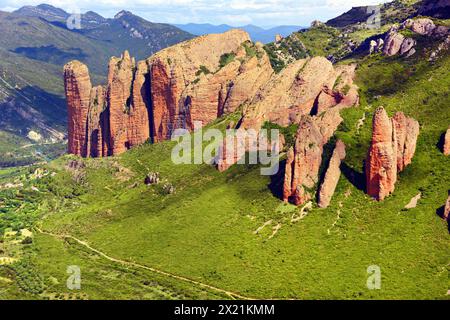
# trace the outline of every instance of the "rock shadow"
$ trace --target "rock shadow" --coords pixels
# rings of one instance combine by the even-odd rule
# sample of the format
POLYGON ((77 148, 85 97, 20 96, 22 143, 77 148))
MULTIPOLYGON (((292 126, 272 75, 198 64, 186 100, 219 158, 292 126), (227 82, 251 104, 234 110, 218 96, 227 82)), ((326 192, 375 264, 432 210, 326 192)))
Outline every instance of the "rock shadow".
POLYGON ((441 152, 445 152, 444 151, 445 138, 446 132, 443 132, 440 137, 438 143, 437 142, 436 146, 441 152))
POLYGON ((272 194, 276 197, 280 199, 284 198, 283 197, 283 192, 284 180, 286 163, 286 159, 279 162, 279 169, 277 173, 277 174, 270 176, 271 181, 268 187, 272 194))
POLYGON ((362 191, 365 192, 366 190, 366 181, 364 173, 365 172, 361 173, 348 166, 346 162, 342 162, 341 165, 341 170, 342 174, 346 177, 348 181, 354 185, 357 189, 362 191))
MULTIPOLYGON (((442 206, 436 210, 436 214, 442 219, 444 219, 444 216, 445 206, 442 206)), ((450 219, 448 219, 446 220, 447 224, 448 233, 450 234, 450 219)))

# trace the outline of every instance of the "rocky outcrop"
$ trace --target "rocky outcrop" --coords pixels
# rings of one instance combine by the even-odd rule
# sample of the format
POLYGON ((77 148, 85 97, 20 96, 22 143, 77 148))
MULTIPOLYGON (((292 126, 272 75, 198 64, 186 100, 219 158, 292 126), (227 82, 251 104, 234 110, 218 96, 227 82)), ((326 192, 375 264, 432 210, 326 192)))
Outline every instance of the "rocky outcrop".
POLYGON ((407 53, 415 47, 416 43, 416 42, 414 39, 410 38, 406 38, 402 43, 399 51, 400 55, 403 55, 407 53))
POLYGON ((367 193, 371 196, 378 200, 383 200, 393 192, 395 188, 395 184, 397 180, 397 145, 395 127, 392 120, 388 116, 384 108, 380 107, 375 111, 373 122, 372 137, 368 155, 366 162, 366 179, 367 193))
POLYGON ((402 34, 398 33, 398 28, 392 27, 391 29, 386 36, 384 42, 385 42, 383 50, 383 53, 388 56, 392 56, 397 54, 399 53, 405 38, 402 34))
POLYGON ((296 136, 295 147, 289 151, 286 165, 284 181, 283 200, 292 202, 298 206, 305 203, 313 198, 319 183, 319 171, 322 163, 323 147, 327 143, 339 125, 343 120, 340 116, 338 110, 329 110, 322 117, 309 115, 302 117, 296 136))
POLYGON ((334 193, 340 177, 341 173, 340 167, 341 163, 345 158, 346 154, 345 148, 345 144, 340 140, 338 140, 329 163, 328 169, 327 169, 324 180, 320 188, 318 195, 318 207, 325 208, 329 206, 332 197, 334 193))
POLYGON ((149 98, 150 86, 147 79, 148 68, 145 62, 136 64, 127 51, 120 58, 113 57, 109 64, 108 85, 91 88, 87 67, 79 62, 71 62, 65 66, 66 95, 69 111, 69 125, 74 122, 74 130, 69 130, 69 153, 85 157, 98 157, 114 155, 122 153, 134 146, 144 143, 150 137, 149 118, 149 98), (71 98, 78 89, 73 87, 72 83, 82 83, 85 82, 85 97, 89 91, 89 99, 77 97, 71 98), (71 72, 74 70, 83 70, 82 74, 71 72))
POLYGON ((444 139, 443 151, 444 155, 449 156, 450 154, 450 127, 449 127, 445 134, 444 139))
POLYGON ((148 60, 150 68, 152 83, 152 97, 154 117, 154 141, 160 141, 169 138, 173 130, 179 128, 192 129, 194 121, 200 121, 206 124, 227 112, 233 112, 239 106, 252 98, 259 87, 269 79, 273 72, 269 60, 262 47, 258 47, 252 44, 247 33, 239 30, 234 30, 223 34, 203 36, 179 45, 168 48, 159 52, 148 60))
POLYGON ((109 65, 108 84, 108 91, 107 96, 109 108, 109 123, 111 155, 119 154, 129 149, 128 129, 129 117, 132 106, 132 96, 131 98, 135 64, 134 58, 133 60, 127 51, 119 58, 113 57, 110 61, 109 65))
POLYGON ((450 193, 449 191, 449 196, 446 202, 444 209, 443 218, 446 220, 450 220, 450 193))
POLYGON ((424 35, 431 36, 435 30, 436 26, 432 20, 428 18, 420 18, 416 19, 409 19, 404 22, 403 25, 404 28, 407 28, 416 33, 420 35, 424 35))
POLYGON ((84 157, 87 156, 87 146, 86 142, 87 138, 87 119, 89 111, 89 107, 92 87, 88 68, 84 65, 76 61, 74 61, 66 65, 64 69, 65 91, 68 108, 68 116, 69 120, 68 127, 68 152, 72 154, 76 154, 84 157))
POLYGON ((395 190, 395 184, 397 180, 397 173, 402 171, 406 166, 410 164, 415 152, 417 139, 419 134, 419 125, 416 120, 407 117, 401 112, 396 113, 393 119, 390 119, 383 107, 379 107, 374 114, 373 125, 372 138, 366 162, 366 173, 367 193, 374 198, 378 200, 383 200, 395 190))
POLYGON ((87 152, 86 156, 97 157, 102 156, 107 154, 108 147, 103 145, 104 137, 108 136, 105 126, 106 121, 105 117, 103 113, 106 107, 106 91, 104 87, 98 86, 91 90, 89 107, 89 111, 87 123, 87 146, 86 148, 87 152))
POLYGON ((72 62, 66 65, 65 70, 66 94, 69 112, 69 153, 75 154, 85 157, 95 157, 121 154, 134 146, 141 144, 148 140, 156 142, 169 139, 176 128, 192 130, 195 121, 200 121, 204 125, 227 113, 233 112, 241 105, 251 100, 259 89, 274 74, 269 59, 262 46, 251 43, 248 34, 239 30, 233 30, 223 34, 203 36, 163 50, 146 60, 137 62, 126 52, 119 58, 114 57, 110 60, 107 86, 92 89, 87 67, 79 62, 72 62))
POLYGON ((317 115, 332 108, 340 109, 356 105, 359 101, 357 88, 353 81, 356 65, 341 66, 334 68, 330 61, 322 57, 315 57, 310 59, 299 60, 289 65, 281 72, 270 79, 256 94, 254 99, 246 106, 241 123, 242 128, 259 129, 264 122, 269 121, 284 126, 299 122, 302 116, 309 114, 317 115))
POLYGON ((402 34, 403 30, 409 30, 418 35, 426 37, 440 38, 444 39, 439 50, 445 49, 446 43, 445 39, 449 34, 449 28, 445 26, 437 26, 430 18, 418 18, 414 19, 408 19, 400 25, 393 25, 384 38, 385 44, 383 49, 383 53, 388 56, 393 56, 399 54, 409 56, 413 55, 416 51, 415 47, 417 43, 413 38, 407 38, 402 34))
POLYGON ((400 172, 404 170, 407 165, 411 164, 411 163, 415 153, 417 140, 419 135, 420 127, 418 122, 412 118, 407 117, 401 112, 397 112, 393 118, 393 122, 395 127, 397 146, 397 171, 400 172))

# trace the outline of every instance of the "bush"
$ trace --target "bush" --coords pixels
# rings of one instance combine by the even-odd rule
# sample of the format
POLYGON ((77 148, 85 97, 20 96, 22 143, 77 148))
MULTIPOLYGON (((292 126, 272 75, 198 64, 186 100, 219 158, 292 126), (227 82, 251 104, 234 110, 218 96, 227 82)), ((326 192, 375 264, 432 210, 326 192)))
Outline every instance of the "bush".
POLYGON ((209 69, 206 66, 202 65, 201 65, 199 69, 196 73, 197 78, 198 77, 202 74, 203 74, 207 75, 211 73, 209 69))
POLYGON ((236 56, 236 54, 232 52, 230 53, 226 53, 221 56, 219 63, 219 67, 222 68, 229 64, 229 63, 233 62, 236 56))

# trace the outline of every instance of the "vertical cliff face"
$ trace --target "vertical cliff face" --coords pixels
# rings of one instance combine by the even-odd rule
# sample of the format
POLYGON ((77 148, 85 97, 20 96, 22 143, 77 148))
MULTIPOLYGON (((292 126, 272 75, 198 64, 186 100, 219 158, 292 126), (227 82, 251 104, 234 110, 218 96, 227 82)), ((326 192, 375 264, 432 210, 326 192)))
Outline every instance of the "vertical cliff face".
POLYGON ((75 61, 66 65, 64 68, 65 90, 68 108, 68 115, 69 119, 68 128, 68 149, 69 153, 79 155, 85 157, 87 156, 87 121, 92 87, 88 68, 80 62, 75 61))
POLYGON ((450 127, 449 127, 445 134, 444 139, 443 151, 444 155, 449 156, 450 154, 450 127))
POLYGON ((150 96, 151 92, 149 69, 147 64, 145 61, 137 62, 132 89, 131 103, 131 107, 129 111, 129 121, 128 138, 129 146, 132 147, 144 143, 150 139, 151 129, 150 123, 151 111, 151 98, 150 96))
POLYGON ((333 195, 337 186, 341 173, 340 167, 341 163, 345 158, 346 156, 345 144, 340 140, 338 140, 329 163, 329 165, 325 175, 324 180, 320 188, 318 196, 318 207, 325 208, 329 206, 333 195))
POLYGON ((107 147, 104 151, 103 140, 103 136, 107 134, 101 123, 105 123, 103 113, 106 106, 106 91, 104 87, 100 86, 92 88, 90 95, 89 110, 87 124, 87 156, 94 157, 100 157, 107 154, 107 147))
POLYGON ((132 107, 132 91, 135 63, 131 58, 128 52, 125 52, 121 58, 112 58, 109 63, 108 86, 108 93, 109 117, 111 149, 111 154, 119 154, 124 152, 131 146, 128 137, 129 126, 128 128, 129 117, 132 107))
POLYGON ((367 193, 374 198, 378 200, 383 200, 395 190, 395 184, 397 180, 397 173, 403 171, 406 166, 410 164, 414 155, 419 132, 419 124, 416 120, 407 117, 401 112, 396 113, 393 119, 389 118, 384 108, 380 107, 375 111, 373 122, 373 128, 371 144, 366 162, 366 171, 367 193))
POLYGON ((263 48, 252 44, 247 33, 239 30, 234 30, 218 35, 207 35, 163 50, 148 59, 151 76, 151 91, 154 125, 155 130, 153 136, 155 141, 169 139, 174 129, 192 129, 194 121, 200 121, 204 125, 214 120, 225 113, 233 112, 242 104, 251 99, 262 84, 266 82, 273 73, 269 59, 263 48), (249 49, 256 54, 251 56, 249 49))
POLYGON ((413 157, 415 153, 417 140, 419 135, 420 128, 419 123, 415 120, 411 118, 407 117, 401 112, 397 112, 394 116, 393 121, 395 128, 396 132, 397 148, 397 168, 398 172, 403 171, 407 166, 411 164, 413 157))
POLYGON ((192 130, 195 120, 205 125, 226 113, 233 112, 241 105, 251 100, 256 92, 273 74, 269 59, 263 48, 252 43, 247 33, 238 30, 234 30, 223 34, 203 36, 163 50, 146 60, 137 62, 126 52, 119 58, 113 57, 109 64, 108 82, 106 87, 91 88, 87 67, 78 62, 71 62, 66 67, 65 77, 70 126, 69 137, 69 152, 85 157, 90 156, 95 157, 121 154, 127 150, 150 139, 155 142, 170 139, 174 130, 179 128, 192 130))
POLYGON ((446 220, 450 220, 450 193, 449 191, 449 196, 444 207, 444 211, 443 218, 446 220))
POLYGON ((149 119, 150 97, 150 87, 148 67, 146 62, 141 62, 137 65, 126 51, 120 58, 112 57, 109 66, 108 83, 106 87, 100 86, 91 89, 88 70, 86 66, 78 62, 70 62, 65 68, 66 94, 69 112, 69 152, 83 157, 103 157, 122 153, 132 147, 143 143, 150 138, 150 123, 149 119))
POLYGON ((303 115, 319 115, 332 108, 340 109, 353 106, 359 103, 358 89, 353 82, 356 65, 334 67, 331 62, 322 57, 315 57, 310 59, 299 60, 291 64, 277 75, 273 75, 269 81, 257 91, 255 96, 245 110, 241 127, 259 129, 264 122, 269 121, 284 126, 299 122, 303 115))
MULTIPOLYGON (((313 198, 319 185, 319 172, 323 159, 323 152, 324 146, 331 138, 339 125, 343 120, 340 116, 338 110, 329 110, 319 117, 309 115, 302 117, 296 137, 295 145, 293 149, 289 150, 286 165, 284 181, 283 200, 292 202, 297 205, 301 205, 313 198)), ((337 151, 342 151, 340 146, 337 151)))
POLYGON ((383 200, 393 192, 395 188, 395 184, 397 180, 397 144, 395 126, 387 114, 384 108, 380 107, 375 111, 373 122, 373 129, 371 143, 366 164, 367 193, 371 196, 378 200, 383 200))

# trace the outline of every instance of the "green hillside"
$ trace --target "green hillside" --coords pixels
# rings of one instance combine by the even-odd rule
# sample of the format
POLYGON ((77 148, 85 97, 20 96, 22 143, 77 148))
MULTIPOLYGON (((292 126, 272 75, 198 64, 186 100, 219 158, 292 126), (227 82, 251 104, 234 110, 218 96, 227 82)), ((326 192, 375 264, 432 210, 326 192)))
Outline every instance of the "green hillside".
MULTIPOLYGON (((327 209, 312 208, 304 218, 296 221, 302 209, 282 202, 278 197, 280 178, 261 177, 258 166, 235 166, 223 174, 208 165, 175 165, 170 161, 173 142, 138 147, 117 158, 82 160, 67 156, 46 165, 47 176, 33 180, 34 168, 0 172, 0 182, 24 183, 22 188, 0 190, 2 196, 0 232, 24 229, 33 230, 32 244, 23 234, 9 235, 0 247, 4 256, 21 259, 7 267, 0 267, 0 280, 5 284, 0 291, 0 298, 119 299, 275 298, 294 299, 447 299, 450 244, 448 225, 436 213, 446 200, 450 175, 450 159, 444 156, 438 147, 440 137, 447 128, 450 117, 448 98, 450 56, 446 55, 433 65, 419 55, 410 59, 374 56, 360 60, 357 82, 361 89, 361 106, 342 112, 345 121, 336 134, 347 144, 347 160, 332 205, 327 209), (382 202, 373 201, 364 193, 360 184, 363 164, 369 146, 372 113, 381 104, 391 113, 402 111, 420 121, 421 131, 414 161, 400 176, 394 195, 382 202), (66 268, 76 264, 82 269, 82 290, 76 294, 66 289, 66 268), (367 268, 373 265, 381 267, 382 282, 380 290, 367 290, 367 268), (160 172, 162 183, 147 187, 143 180, 149 172, 160 172), (421 191, 422 196, 416 208, 405 211, 404 206, 421 191), (72 160, 72 170, 65 167, 72 160), (167 192, 171 187, 176 188, 174 193, 167 192), (31 185, 40 191, 31 191, 31 185)), ((215 121, 211 126, 223 130, 235 115, 215 121)))

